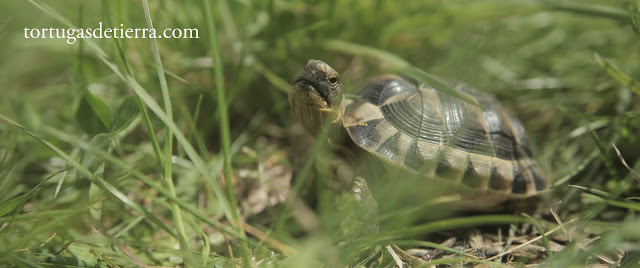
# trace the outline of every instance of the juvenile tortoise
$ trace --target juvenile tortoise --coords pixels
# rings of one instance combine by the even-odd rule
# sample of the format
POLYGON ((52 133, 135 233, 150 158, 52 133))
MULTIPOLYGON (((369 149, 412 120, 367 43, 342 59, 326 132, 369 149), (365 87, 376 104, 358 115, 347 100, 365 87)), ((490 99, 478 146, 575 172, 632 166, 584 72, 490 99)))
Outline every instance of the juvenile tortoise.
MULTIPOLYGON (((388 164, 439 183, 448 182, 462 197, 461 205, 466 210, 493 210, 504 209, 504 203, 524 207, 516 210, 530 212, 537 204, 536 193, 546 188, 547 183, 539 166, 532 157, 527 136, 521 123, 515 118, 508 115, 494 97, 475 90, 463 84, 456 84, 449 87, 477 101, 477 106, 438 91, 431 87, 397 75, 384 75, 373 78, 364 83, 356 93, 360 97, 354 100, 344 98, 339 74, 327 64, 319 60, 310 60, 297 77, 289 95, 289 102, 293 113, 307 131, 316 137, 327 120, 332 120, 333 125, 342 126, 355 146, 388 164)), ((357 194, 366 183, 356 170, 348 173, 353 181, 353 189, 357 194)))

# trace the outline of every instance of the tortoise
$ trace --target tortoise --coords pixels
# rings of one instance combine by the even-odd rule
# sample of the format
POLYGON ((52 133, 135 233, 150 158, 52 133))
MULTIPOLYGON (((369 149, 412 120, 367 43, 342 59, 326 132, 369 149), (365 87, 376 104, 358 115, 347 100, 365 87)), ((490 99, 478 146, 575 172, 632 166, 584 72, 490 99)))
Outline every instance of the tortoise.
MULTIPOLYGON (((390 165, 437 182, 447 181, 462 193, 462 206, 467 210, 495 210, 503 208, 507 200, 525 204, 523 211, 529 211, 537 206, 536 194, 547 187, 547 182, 541 169, 532 156, 527 136, 520 121, 506 113, 499 103, 493 96, 476 90, 462 83, 451 84, 450 88, 478 102, 473 104, 441 92, 429 86, 399 75, 389 74, 374 77, 365 82, 356 92, 358 97, 354 99, 344 99, 339 73, 321 60, 310 60, 297 77, 289 94, 289 102, 293 113, 307 132, 317 137, 326 121, 347 131, 349 141, 356 144, 356 148, 390 165)), ((358 171, 351 171, 349 180, 353 180, 355 192, 362 192, 361 188, 367 182, 358 176, 358 171)))

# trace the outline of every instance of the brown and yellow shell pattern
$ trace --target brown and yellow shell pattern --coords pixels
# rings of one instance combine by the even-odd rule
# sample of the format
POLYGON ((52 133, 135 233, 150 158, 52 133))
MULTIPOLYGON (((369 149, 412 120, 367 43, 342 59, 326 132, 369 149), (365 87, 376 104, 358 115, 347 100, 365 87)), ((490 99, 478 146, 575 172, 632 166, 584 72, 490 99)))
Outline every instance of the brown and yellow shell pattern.
POLYGON ((509 199, 526 198, 547 187, 547 183, 539 166, 532 157, 528 140, 522 125, 516 118, 509 116, 492 96, 477 91, 463 84, 455 84, 452 88, 476 100, 480 105, 475 105, 440 92, 430 87, 396 75, 385 75, 371 79, 360 88, 359 93, 360 97, 344 107, 343 124, 352 140, 363 149, 393 164, 399 165, 406 169, 431 177, 441 177, 472 189, 483 190, 488 193, 501 193, 509 199))

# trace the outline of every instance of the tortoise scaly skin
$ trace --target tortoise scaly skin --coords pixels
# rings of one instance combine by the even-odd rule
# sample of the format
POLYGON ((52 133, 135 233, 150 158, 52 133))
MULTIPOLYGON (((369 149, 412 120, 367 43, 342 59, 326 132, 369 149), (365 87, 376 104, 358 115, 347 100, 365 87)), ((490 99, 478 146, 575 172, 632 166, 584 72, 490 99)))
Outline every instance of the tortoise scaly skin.
POLYGON ((463 84, 450 85, 451 88, 476 100, 480 105, 475 105, 440 92, 426 85, 395 75, 384 75, 373 78, 366 82, 356 92, 360 97, 354 100, 343 100, 339 74, 325 63, 318 60, 309 60, 307 65, 298 76, 288 97, 294 114, 309 133, 316 136, 332 111, 336 111, 335 123, 343 126, 353 142, 365 151, 389 164, 430 179, 437 178, 457 185, 467 202, 466 208, 476 210, 489 210, 501 203, 511 200, 526 200, 547 187, 547 182, 539 166, 532 157, 527 136, 521 123, 515 118, 507 114, 495 98, 489 95, 475 90, 463 84))

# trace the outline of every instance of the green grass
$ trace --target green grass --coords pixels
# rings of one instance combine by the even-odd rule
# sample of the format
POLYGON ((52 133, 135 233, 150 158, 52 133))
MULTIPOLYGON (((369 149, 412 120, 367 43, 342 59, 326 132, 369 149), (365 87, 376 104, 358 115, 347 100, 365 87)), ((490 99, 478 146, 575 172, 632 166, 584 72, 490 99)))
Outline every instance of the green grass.
MULTIPOLYGON (((0 186, 0 266, 38 267, 43 266, 241 266, 342 267, 346 265, 393 266, 397 258, 413 266, 476 264, 500 267, 537 263, 556 267, 582 267, 588 264, 639 265, 640 231, 640 177, 640 101, 640 34, 638 1, 405 1, 401 4, 389 1, 154 1, 49 1, 32 0, 0 4, 0 186), (527 130, 536 159, 547 173, 553 187, 544 193, 542 215, 452 215, 443 209, 444 199, 406 201, 411 180, 377 193, 381 220, 379 233, 353 237, 343 222, 351 210, 348 196, 332 191, 331 176, 325 160, 333 157, 325 138, 314 141, 304 135, 289 111, 287 93, 294 78, 309 58, 325 60, 339 71, 348 94, 367 77, 386 72, 401 72, 430 82, 437 77, 461 81, 495 95, 507 110, 521 119, 527 130), (100 21, 108 28, 123 23, 125 27, 198 28, 199 39, 82 39, 69 46, 64 39, 24 39, 24 28, 96 27, 100 21), (519 228, 525 222, 536 232, 520 236, 519 228), (416 250, 436 257, 420 259, 409 255, 416 250), (486 248, 476 248, 478 233, 486 248), (315 219, 316 225, 305 225, 304 220, 315 219)), ((423 196, 434 194, 434 189, 423 189, 423 196)))

